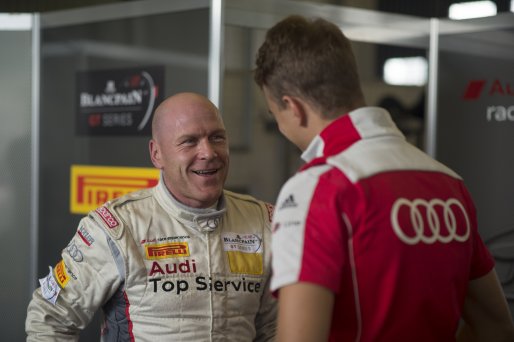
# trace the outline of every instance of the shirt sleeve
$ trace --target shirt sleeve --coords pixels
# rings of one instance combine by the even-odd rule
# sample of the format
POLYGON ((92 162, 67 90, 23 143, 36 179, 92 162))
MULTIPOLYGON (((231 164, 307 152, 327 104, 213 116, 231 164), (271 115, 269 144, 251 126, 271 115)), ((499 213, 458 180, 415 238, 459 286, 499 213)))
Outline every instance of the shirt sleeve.
POLYGON ((273 224, 272 253, 273 272, 271 288, 273 292, 284 286, 300 282, 310 282, 327 288, 334 292, 339 292, 342 267, 347 258, 346 233, 338 200, 338 192, 342 190, 340 186, 335 186, 330 179, 330 166, 319 166, 302 172, 296 175, 286 183, 281 191, 276 205, 273 224))
POLYGON ((493 257, 483 241, 478 231, 477 214, 475 205, 469 192, 462 181, 461 183, 461 191, 463 192, 472 222, 471 221, 472 231, 471 235, 472 241, 472 251, 469 280, 480 278, 490 272, 495 267, 495 261, 493 257))
POLYGON ((90 322, 94 314, 122 283, 122 279, 111 252, 113 245, 109 246, 109 238, 103 230, 90 218, 85 218, 80 222, 76 233, 62 252, 62 259, 54 266, 49 266, 49 273, 39 280, 41 287, 36 289, 29 304, 25 326, 27 335, 27 341, 77 341, 81 330, 90 322))
POLYGON ((495 265, 495 261, 493 257, 485 245, 481 238, 478 232, 474 237, 473 252, 472 259, 472 263, 470 273, 470 280, 476 279, 481 277, 487 274, 493 269, 495 265))

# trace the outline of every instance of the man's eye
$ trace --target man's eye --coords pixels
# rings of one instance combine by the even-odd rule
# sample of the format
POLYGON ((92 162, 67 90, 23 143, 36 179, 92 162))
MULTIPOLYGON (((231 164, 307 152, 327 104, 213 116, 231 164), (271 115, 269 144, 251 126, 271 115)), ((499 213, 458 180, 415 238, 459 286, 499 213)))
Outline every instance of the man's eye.
POLYGON ((192 138, 187 139, 183 140, 181 144, 184 145, 194 145, 196 143, 196 139, 192 138))
POLYGON ((226 140, 226 137, 223 135, 216 135, 212 137, 211 140, 215 142, 222 142, 226 140))

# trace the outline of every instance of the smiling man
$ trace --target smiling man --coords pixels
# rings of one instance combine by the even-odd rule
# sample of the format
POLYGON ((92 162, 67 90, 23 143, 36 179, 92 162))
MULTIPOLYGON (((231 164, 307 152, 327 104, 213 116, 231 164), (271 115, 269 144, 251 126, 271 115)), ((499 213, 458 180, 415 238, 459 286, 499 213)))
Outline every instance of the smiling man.
POLYGON ((78 340, 79 333, 90 321, 97 310, 102 308, 105 318, 102 330, 102 341, 265 341, 272 340, 275 334, 276 301, 269 294, 270 262, 270 225, 272 210, 270 205, 245 195, 236 194, 222 189, 228 174, 229 156, 227 136, 221 117, 216 107, 206 97, 192 93, 180 93, 165 100, 155 111, 152 127, 153 136, 149 144, 150 156, 155 167, 161 170, 161 180, 155 188, 138 191, 107 203, 91 213, 80 222, 75 235, 62 254, 62 259, 40 282, 42 287, 36 291, 29 306, 26 327, 29 341, 63 341, 78 340))

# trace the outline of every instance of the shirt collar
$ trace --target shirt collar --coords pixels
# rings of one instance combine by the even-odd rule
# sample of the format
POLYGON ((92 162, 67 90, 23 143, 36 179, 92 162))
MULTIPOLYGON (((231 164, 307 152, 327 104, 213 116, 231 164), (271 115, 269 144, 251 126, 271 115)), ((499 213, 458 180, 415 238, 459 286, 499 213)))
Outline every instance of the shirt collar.
POLYGON ((395 135, 403 137, 403 135, 398 129, 385 109, 377 107, 362 107, 339 117, 333 121, 318 134, 310 143, 301 156, 305 162, 309 163, 318 158, 325 158, 338 153, 344 150, 362 138, 369 138, 384 135, 395 135))
POLYGON ((215 230, 219 224, 226 210, 224 195, 222 194, 215 208, 192 208, 181 203, 170 193, 165 184, 161 173, 161 177, 159 183, 155 188, 155 192, 157 200, 172 217, 180 221, 187 226, 201 232, 209 232, 215 230))

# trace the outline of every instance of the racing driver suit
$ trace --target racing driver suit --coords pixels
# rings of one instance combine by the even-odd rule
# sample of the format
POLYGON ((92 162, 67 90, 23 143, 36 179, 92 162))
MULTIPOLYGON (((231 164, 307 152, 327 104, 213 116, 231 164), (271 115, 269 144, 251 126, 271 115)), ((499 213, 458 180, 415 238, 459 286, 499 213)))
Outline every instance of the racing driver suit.
POLYGON ((272 206, 248 196, 224 191, 215 208, 197 209, 186 207, 174 199, 161 180, 156 187, 135 192, 106 203, 81 220, 71 241, 62 252, 62 260, 40 281, 41 287, 36 290, 29 305, 26 326, 29 341, 63 341, 78 340, 79 333, 90 321, 99 308, 103 308, 104 318, 101 335, 101 341, 154 341, 165 338, 174 341, 233 341, 272 340, 275 334, 276 302, 269 292, 270 264, 270 226, 272 206))

